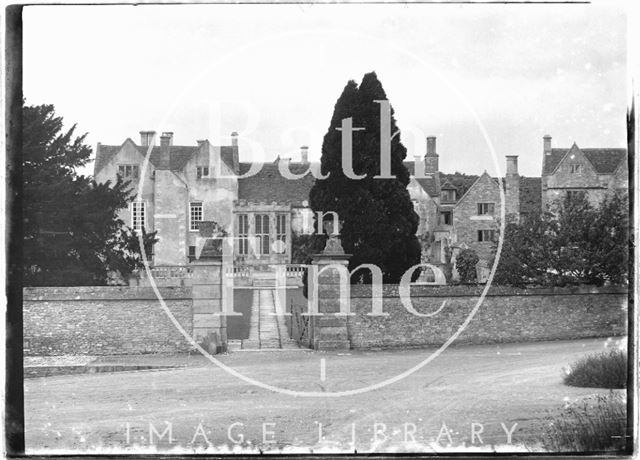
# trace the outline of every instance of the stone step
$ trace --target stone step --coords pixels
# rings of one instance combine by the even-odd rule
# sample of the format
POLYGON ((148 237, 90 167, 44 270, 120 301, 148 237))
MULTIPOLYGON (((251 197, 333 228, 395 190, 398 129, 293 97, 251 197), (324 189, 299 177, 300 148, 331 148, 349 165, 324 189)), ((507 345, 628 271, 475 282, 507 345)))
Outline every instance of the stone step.
POLYGON ((259 340, 252 340, 248 339, 242 341, 242 349, 259 349, 260 345, 259 340))
POLYGON ((242 349, 242 340, 228 340, 227 343, 228 349, 229 351, 233 351, 242 349))
POLYGON ((260 344, 260 348, 263 349, 270 348, 268 349, 277 348, 281 348, 280 341, 278 340, 261 340, 260 344))

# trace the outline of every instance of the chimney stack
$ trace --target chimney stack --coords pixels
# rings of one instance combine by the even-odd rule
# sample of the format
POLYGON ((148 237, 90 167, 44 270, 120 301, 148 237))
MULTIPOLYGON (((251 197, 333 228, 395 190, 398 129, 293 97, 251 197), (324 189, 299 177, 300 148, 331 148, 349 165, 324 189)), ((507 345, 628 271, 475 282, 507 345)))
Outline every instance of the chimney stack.
POLYGON ((164 132, 161 137, 160 148, 160 162, 157 169, 162 170, 170 170, 170 149, 172 141, 172 133, 168 133, 164 132))
POLYGON ((434 136, 431 136, 427 137, 427 151, 426 155, 429 156, 433 156, 437 155, 436 152, 436 137, 434 136))
POLYGON ((155 143, 154 137, 155 135, 155 131, 140 131, 141 146, 145 146, 154 145, 155 143))
POLYGON ((507 176, 512 175, 518 175, 518 156, 516 155, 507 155, 506 157, 507 161, 506 174, 507 176))
POLYGON ((306 164, 307 162, 308 164, 308 146, 301 146, 300 148, 301 158, 301 162, 306 164))
POLYGON ((173 144, 173 132, 163 132, 160 139, 161 139, 161 145, 163 145, 163 142, 169 144, 167 145, 172 146, 173 144))
POLYGON ((237 147, 238 145, 238 133, 235 131, 231 133, 231 140, 232 144, 230 144, 234 147, 237 147))
POLYGON ((506 173, 504 181, 505 189, 505 214, 518 223, 520 216, 520 177, 518 171, 518 155, 507 155, 506 158, 507 163, 506 168, 506 173))
POLYGON ((548 134, 543 137, 543 144, 544 154, 548 156, 551 152, 552 146, 551 148, 552 137, 548 134))
POLYGON ((425 173, 429 175, 438 175, 436 174, 439 170, 439 157, 436 151, 436 136, 430 136, 426 138, 427 142, 427 151, 424 159, 425 165, 425 173))

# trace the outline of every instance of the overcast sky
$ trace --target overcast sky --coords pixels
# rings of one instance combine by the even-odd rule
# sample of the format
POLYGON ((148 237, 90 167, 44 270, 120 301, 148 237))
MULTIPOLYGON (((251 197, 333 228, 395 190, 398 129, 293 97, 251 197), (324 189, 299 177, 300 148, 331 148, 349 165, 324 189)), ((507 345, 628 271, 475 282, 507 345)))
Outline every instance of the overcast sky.
POLYGON ((540 176, 543 134, 553 135, 553 146, 568 147, 575 141, 580 147, 624 147, 626 143, 627 71, 626 12, 609 5, 337 5, 27 6, 24 13, 24 93, 28 104, 52 103, 69 124, 76 122, 80 132, 89 132, 88 143, 121 144, 128 136, 139 144, 139 130, 174 131, 176 144, 195 145, 197 139, 207 138, 215 144, 228 144, 230 131, 240 131, 241 160, 257 159, 262 148, 266 159, 297 156, 300 145, 309 144, 311 159, 319 159, 322 138, 328 127, 335 102, 349 78, 360 82, 364 74, 375 69, 393 107, 409 157, 425 154, 425 136, 436 135, 441 171, 500 174, 482 130, 496 149, 499 168, 504 168, 504 155, 519 155, 521 175, 540 176))

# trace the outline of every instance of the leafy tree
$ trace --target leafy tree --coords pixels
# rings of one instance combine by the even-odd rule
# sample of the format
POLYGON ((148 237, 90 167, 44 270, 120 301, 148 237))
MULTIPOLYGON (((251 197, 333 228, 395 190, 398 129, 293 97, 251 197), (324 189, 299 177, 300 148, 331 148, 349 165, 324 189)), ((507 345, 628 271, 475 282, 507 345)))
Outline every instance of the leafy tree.
MULTIPOLYGON (((119 179, 115 184, 108 183, 98 184, 89 178, 77 175, 76 168, 86 165, 92 150, 84 144, 86 135, 74 137, 75 125, 65 132, 63 128, 63 119, 55 114, 53 105, 33 106, 23 106, 23 133, 22 138, 24 239, 23 246, 24 279, 25 285, 80 285, 105 284, 109 270, 117 270, 125 277, 140 261, 132 234, 117 217, 118 211, 126 207, 131 197, 128 185, 119 179)), ((155 234, 145 235, 146 244, 154 244, 155 234)))
MULTIPOLYGON (((374 264, 382 270, 384 283, 397 283, 408 268, 420 262, 420 244, 415 234, 418 226, 418 217, 413 208, 407 188, 410 178, 409 173, 403 162, 406 156, 406 148, 402 145, 399 134, 392 137, 391 144, 391 174, 396 177, 392 179, 375 179, 380 173, 380 103, 374 102, 388 99, 376 74, 372 72, 365 75, 359 87, 354 81, 349 81, 336 103, 330 125, 323 141, 321 164, 323 174, 330 174, 329 178, 316 181, 310 193, 310 206, 315 211, 336 211, 343 224, 341 235, 342 244, 346 252, 351 254, 350 270, 363 263, 374 264), (344 173, 342 166, 341 132, 337 130, 341 125, 342 119, 353 118, 353 127, 365 129, 353 132, 353 171, 365 178, 358 180, 349 178, 344 173)), ((352 282, 372 282, 368 269, 353 275, 352 282)), ((391 109, 391 135, 397 131, 396 123, 391 109)), ((416 270, 414 278, 420 274, 416 270)))
POLYGON ((628 279, 628 258, 629 236, 628 203, 626 196, 616 194, 608 197, 596 207, 592 206, 585 196, 574 196, 555 203, 550 212, 544 212, 516 223, 512 222, 506 225, 501 256, 494 279, 494 283, 521 286, 532 284, 548 286, 561 286, 569 284, 590 284, 601 285, 605 283, 624 284, 628 279))
POLYGON ((306 234, 292 232, 292 251, 291 260, 293 264, 303 264, 307 265, 311 263, 313 254, 321 252, 324 247, 326 239, 326 235, 306 234))
POLYGON ((476 252, 472 249, 462 249, 456 257, 456 268, 460 277, 460 281, 463 283, 472 283, 477 281, 477 275, 476 266, 479 262, 479 258, 476 252))

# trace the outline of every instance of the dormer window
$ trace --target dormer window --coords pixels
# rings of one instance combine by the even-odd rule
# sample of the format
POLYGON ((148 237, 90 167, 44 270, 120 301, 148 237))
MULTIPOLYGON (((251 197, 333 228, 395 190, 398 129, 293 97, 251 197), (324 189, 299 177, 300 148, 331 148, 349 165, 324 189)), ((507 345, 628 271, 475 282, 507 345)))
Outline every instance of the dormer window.
POLYGON ((197 168, 197 179, 201 179, 204 177, 208 177, 209 175, 209 167, 199 166, 197 168))
POLYGON ((127 179, 137 179, 139 176, 139 165, 118 165, 118 173, 122 178, 127 179))
POLYGON ((441 193, 441 201, 444 202, 455 202, 456 200, 456 190, 452 189, 448 189, 446 190, 442 190, 441 193))

